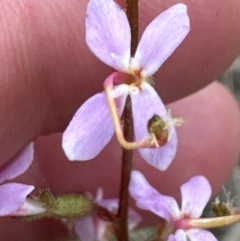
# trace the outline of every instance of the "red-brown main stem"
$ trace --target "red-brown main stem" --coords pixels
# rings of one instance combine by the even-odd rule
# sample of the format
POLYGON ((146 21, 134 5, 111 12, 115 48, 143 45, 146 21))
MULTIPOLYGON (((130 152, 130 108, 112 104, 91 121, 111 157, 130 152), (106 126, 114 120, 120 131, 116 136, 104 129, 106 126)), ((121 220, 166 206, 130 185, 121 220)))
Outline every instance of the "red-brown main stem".
MULTIPOLYGON (((116 234, 119 241, 129 241, 128 234, 128 220, 129 196, 129 192, 128 190, 133 162, 133 150, 129 150, 123 149, 122 161, 121 176, 121 182, 119 200, 119 208, 117 216, 118 220, 116 227, 116 234)), ((131 56, 134 56, 138 43, 138 25, 139 27, 138 18, 139 20, 138 13, 138 0, 126 0, 126 11, 130 26, 132 39, 131 40, 131 56)), ((124 136, 127 141, 132 142, 134 141, 134 130, 133 121, 131 100, 129 96, 128 96, 123 114, 124 130, 124 136)))

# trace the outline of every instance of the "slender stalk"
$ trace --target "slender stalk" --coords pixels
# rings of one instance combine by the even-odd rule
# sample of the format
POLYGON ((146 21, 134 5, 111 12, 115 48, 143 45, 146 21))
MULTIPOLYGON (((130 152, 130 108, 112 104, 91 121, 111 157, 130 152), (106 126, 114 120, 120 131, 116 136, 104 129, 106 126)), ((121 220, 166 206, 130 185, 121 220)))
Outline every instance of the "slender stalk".
MULTIPOLYGON (((119 208, 117 216, 118 220, 119 220, 116 226, 116 234, 119 241, 129 241, 128 234, 128 227, 127 222, 129 202, 129 192, 128 190, 133 161, 133 150, 129 150, 123 149, 122 161, 121 176, 121 182, 119 200, 120 198, 119 204, 119 208)), ((126 9, 127 15, 131 29, 131 34, 132 38, 131 43, 131 55, 133 56, 136 50, 138 42, 138 0, 127 0, 126 9)), ((134 134, 133 121, 131 100, 129 96, 128 96, 123 114, 124 128, 124 136, 127 141, 133 142, 134 138, 134 134)))
POLYGON ((191 228, 204 228, 202 229, 209 228, 213 228, 222 227, 228 225, 233 224, 240 221, 240 214, 236 215, 232 215, 220 217, 213 218, 209 218, 193 219, 189 221, 189 224, 191 228))

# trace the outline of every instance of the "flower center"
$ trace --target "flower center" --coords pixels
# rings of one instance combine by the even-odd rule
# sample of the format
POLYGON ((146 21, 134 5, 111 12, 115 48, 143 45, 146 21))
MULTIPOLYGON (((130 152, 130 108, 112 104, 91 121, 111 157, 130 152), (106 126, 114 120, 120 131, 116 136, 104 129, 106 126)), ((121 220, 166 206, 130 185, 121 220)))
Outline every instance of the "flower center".
POLYGON ((141 83, 145 81, 146 79, 143 73, 143 69, 139 68, 129 68, 126 72, 126 77, 123 82, 126 84, 131 85, 138 87, 142 84, 141 83))
POLYGON ((189 223, 189 222, 191 219, 190 215, 189 214, 185 214, 184 216, 179 219, 175 221, 175 226, 174 224, 175 231, 179 229, 187 230, 191 228, 191 227, 189 223))

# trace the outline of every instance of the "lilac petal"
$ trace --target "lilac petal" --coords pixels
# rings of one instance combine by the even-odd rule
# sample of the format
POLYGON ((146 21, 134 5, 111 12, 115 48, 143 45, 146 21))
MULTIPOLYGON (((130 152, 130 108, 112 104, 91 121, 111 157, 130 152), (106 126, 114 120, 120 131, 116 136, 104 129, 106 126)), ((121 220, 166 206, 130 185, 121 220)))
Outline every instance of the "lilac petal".
POLYGON ((87 216, 89 217, 86 217, 79 219, 76 223, 74 227, 75 233, 76 233, 78 237, 80 237, 82 241, 92 241, 96 239, 96 231, 94 223, 93 218, 92 216, 87 216))
POLYGON ((206 230, 198 229, 191 229, 187 231, 187 235, 191 241, 217 241, 217 240, 212 233, 206 230))
POLYGON ((12 179, 20 175, 26 171, 31 164, 34 158, 34 152, 33 143, 31 143, 21 151, 14 159, 1 169, 0 174, 0 183, 4 182, 4 181, 12 179))
POLYGON ((135 199, 136 203, 139 208, 152 211, 152 212, 168 221, 172 221, 172 218, 176 218, 180 216, 180 211, 178 207, 178 205, 175 199, 169 196, 165 196, 161 194, 149 184, 143 175, 143 174, 138 171, 132 171, 129 189, 130 195, 135 199))
POLYGON ((165 11, 153 20, 148 26, 144 32, 139 44, 135 55, 133 61, 132 66, 136 68, 143 68, 147 76, 153 75, 159 68, 162 64, 174 51, 180 44, 184 39, 190 30, 189 18, 187 14, 187 9, 186 5, 182 4, 176 4, 170 8, 165 11))
MULTIPOLYGON (((139 93, 131 93, 132 107, 134 121, 134 125, 135 135, 137 141, 141 140, 149 135, 147 128, 148 121, 152 118, 155 113, 165 120, 169 119, 169 115, 166 109, 159 96, 153 88, 147 83, 142 83, 141 89, 139 93)), ((169 141, 163 146, 159 148, 140 148, 139 150, 143 158, 150 164, 161 170, 166 170, 171 163, 175 156, 177 148, 177 136, 174 125, 171 129, 171 137, 169 141)))
POLYGON ((34 215, 44 213, 47 211, 46 205, 43 203, 37 200, 27 199, 29 198, 27 198, 22 206, 15 212, 11 213, 11 216, 23 216, 34 215))
POLYGON ((129 24, 124 10, 119 7, 113 0, 90 0, 87 10, 86 27, 86 41, 89 47, 94 54, 103 62, 117 70, 122 71, 129 66, 130 58, 130 45, 131 37, 129 24))
POLYGON ((142 217, 135 211, 133 209, 129 208, 128 215, 128 229, 131 230, 135 229, 140 223, 142 221, 142 217))
POLYGON ((187 238, 186 232, 184 230, 180 229, 179 230, 178 229, 174 235, 170 235, 169 239, 167 240, 170 241, 188 241, 187 238))
MULTIPOLYGON (((86 101, 79 109, 75 114, 69 125, 65 131, 63 135, 63 140, 62 145, 65 152, 69 160, 82 160, 82 161, 91 159, 98 155, 101 151, 107 144, 110 140, 114 132, 114 128, 105 92, 103 92, 95 95, 86 101)), ((122 113, 126 98, 125 96, 120 96, 117 101, 119 108, 119 112, 122 113)))
POLYGON ((96 203, 100 206, 104 207, 105 208, 111 212, 113 212, 115 214, 117 213, 119 205, 119 200, 114 198, 115 199, 102 199, 97 201, 96 203))
POLYGON ((169 236, 167 241, 177 241, 174 235, 170 234, 172 235, 169 236))
POLYGON ((8 183, 0 186, 0 216, 3 216, 8 215, 16 211, 23 206, 24 203, 28 194, 34 189, 34 186, 21 184, 17 183, 8 183))
POLYGON ((187 214, 191 214, 189 215, 193 218, 199 218, 202 214, 203 210, 210 198, 211 194, 211 187, 207 179, 203 176, 196 176, 192 178, 186 183, 181 186, 182 204, 182 213, 187 214))

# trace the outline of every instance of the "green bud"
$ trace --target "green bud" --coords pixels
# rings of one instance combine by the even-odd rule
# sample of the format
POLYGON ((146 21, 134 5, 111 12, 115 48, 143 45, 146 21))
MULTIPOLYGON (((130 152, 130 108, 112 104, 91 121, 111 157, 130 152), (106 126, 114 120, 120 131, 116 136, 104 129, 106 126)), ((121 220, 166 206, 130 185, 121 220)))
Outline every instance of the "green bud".
POLYGON ((45 217, 52 218, 60 218, 58 219, 67 218, 79 218, 90 215, 95 212, 96 208, 96 205, 93 200, 88 197, 83 195, 71 194, 66 194, 54 196, 50 190, 49 189, 45 189, 43 190, 42 190, 39 196, 37 201, 42 203, 41 204, 46 208, 46 212, 44 213, 28 216, 23 217, 19 218, 26 221, 28 221, 45 218, 45 217))
POLYGON ((54 196, 50 191, 51 190, 46 189, 40 194, 39 199, 46 204, 47 210, 47 216, 49 217, 62 218, 77 218, 87 216, 91 214, 95 211, 96 206, 93 200, 88 197, 83 195, 71 194, 66 194, 54 196))

